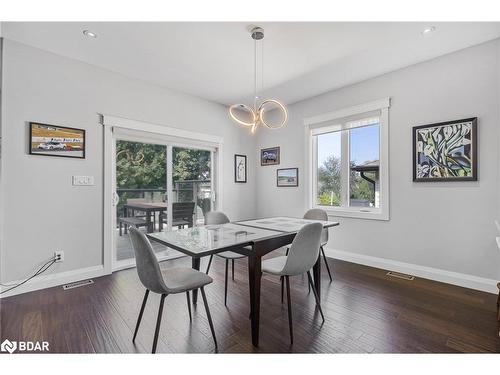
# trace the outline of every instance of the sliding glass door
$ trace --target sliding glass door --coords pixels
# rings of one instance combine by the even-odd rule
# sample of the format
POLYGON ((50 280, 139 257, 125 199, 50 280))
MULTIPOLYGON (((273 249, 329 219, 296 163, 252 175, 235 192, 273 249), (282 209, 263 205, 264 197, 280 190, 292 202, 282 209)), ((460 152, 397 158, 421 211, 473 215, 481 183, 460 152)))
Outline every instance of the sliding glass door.
MULTIPOLYGON (((115 230, 116 262, 124 264, 135 258, 128 232, 128 227, 133 226, 144 232, 153 232, 161 230, 164 213, 167 207, 167 146, 165 145, 117 139, 116 144, 116 226, 115 230)), ((154 243, 155 252, 164 253, 166 249, 154 243)))
MULTIPOLYGON (((132 226, 145 233, 149 233, 190 227, 203 224, 205 213, 215 208, 215 186, 214 181, 216 149, 208 147, 204 148, 200 146, 193 147, 171 142, 148 141, 147 136, 126 136, 114 135, 115 147, 114 163, 115 181, 115 192, 114 207, 115 223, 113 231, 114 246, 113 269, 119 269, 135 265, 134 253, 130 239, 128 228, 132 226)), ((153 242, 152 245, 159 260, 170 259, 182 255, 174 250, 153 242)))
POLYGON ((172 193, 172 212, 171 227, 174 229, 193 226, 203 224, 204 214, 211 210, 213 196, 212 191, 211 167, 212 162, 211 151, 200 149, 180 147, 172 147, 172 175, 171 179, 172 193))

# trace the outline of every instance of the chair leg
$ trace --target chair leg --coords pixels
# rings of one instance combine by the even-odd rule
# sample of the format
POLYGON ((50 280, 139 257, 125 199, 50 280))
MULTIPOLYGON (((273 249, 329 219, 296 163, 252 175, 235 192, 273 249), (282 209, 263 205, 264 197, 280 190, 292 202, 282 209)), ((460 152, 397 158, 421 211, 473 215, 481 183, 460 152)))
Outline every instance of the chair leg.
POLYGON ((139 314, 135 329, 133 337, 132 342, 135 342, 135 340, 140 324, 146 304, 148 298, 149 292, 149 291, 147 288, 144 296, 143 299, 143 300, 139 314))
POLYGON ((227 298, 228 280, 228 273, 229 259, 226 259, 225 264, 225 282, 224 301, 224 305, 227 306, 227 298))
POLYGON ((120 221, 119 226, 119 236, 122 236, 122 224, 120 221))
POLYGON ((232 259, 232 279, 234 282, 234 269, 235 261, 236 260, 232 259))
POLYGON ((192 321, 192 317, 191 308, 190 298, 189 291, 186 291, 187 304, 189 315, 190 322, 192 321))
POLYGON ((282 276, 280 276, 281 288, 281 302, 283 305, 284 299, 284 277, 282 276))
POLYGON ((290 341, 292 345, 293 343, 293 332, 292 313, 291 306, 290 289, 289 276, 284 276, 286 284, 287 294, 288 314, 289 327, 290 335, 290 341))
POLYGON ((204 289, 204 287, 201 287, 201 292, 205 308, 207 315, 208 320, 212 335, 214 340, 215 346, 217 349, 217 342, 215 333, 211 316, 204 289))
POLYGON ((209 262, 206 270, 206 274, 210 273, 209 272, 210 267, 213 259, 214 255, 211 255, 209 259, 209 262))
POLYGON ((333 281, 329 266, 327 260, 323 247, 322 245, 320 248, 324 261, 324 262, 326 266, 329 277, 331 282, 333 281))
POLYGON ((312 289, 316 302, 316 306, 318 307, 323 323, 325 320, 321 306, 316 289, 313 283, 310 271, 308 271, 307 274, 310 287, 312 289))
POLYGON ((158 313, 156 326, 152 349, 152 353, 153 355, 156 351, 157 344, 160 328, 162 316, 163 311, 164 301, 167 295, 166 294, 162 294, 158 313))
POLYGON ((499 290, 499 292, 497 300, 497 321, 500 321, 500 282, 496 284, 498 285, 497 286, 499 290))

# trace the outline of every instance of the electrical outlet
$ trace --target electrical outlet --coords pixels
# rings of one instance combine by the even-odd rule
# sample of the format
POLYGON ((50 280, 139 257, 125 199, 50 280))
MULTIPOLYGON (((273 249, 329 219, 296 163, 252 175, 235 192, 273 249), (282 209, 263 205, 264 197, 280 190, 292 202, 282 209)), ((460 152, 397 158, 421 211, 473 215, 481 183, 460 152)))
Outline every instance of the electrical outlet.
POLYGON ((63 262, 64 260, 64 251, 55 251, 54 254, 55 260, 56 258, 56 263, 59 262, 63 262))

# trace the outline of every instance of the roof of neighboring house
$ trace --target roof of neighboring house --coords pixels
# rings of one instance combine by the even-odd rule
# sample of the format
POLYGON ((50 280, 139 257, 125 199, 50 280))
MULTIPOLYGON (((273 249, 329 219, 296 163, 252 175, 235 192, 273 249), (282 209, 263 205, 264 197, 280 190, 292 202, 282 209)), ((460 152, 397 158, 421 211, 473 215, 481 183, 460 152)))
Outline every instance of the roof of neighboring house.
POLYGON ((352 170, 360 172, 375 172, 379 171, 379 160, 372 160, 374 161, 369 161, 362 164, 351 167, 351 171, 352 170))

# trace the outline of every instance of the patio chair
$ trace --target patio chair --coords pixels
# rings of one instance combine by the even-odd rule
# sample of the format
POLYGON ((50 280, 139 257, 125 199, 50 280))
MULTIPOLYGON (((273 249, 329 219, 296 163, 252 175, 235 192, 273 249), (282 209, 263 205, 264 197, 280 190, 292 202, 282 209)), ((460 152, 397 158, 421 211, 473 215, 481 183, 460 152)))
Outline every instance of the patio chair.
POLYGON ((177 202, 172 204, 172 227, 176 226, 180 229, 186 225, 189 227, 193 227, 193 218, 194 214, 195 202, 177 202))

